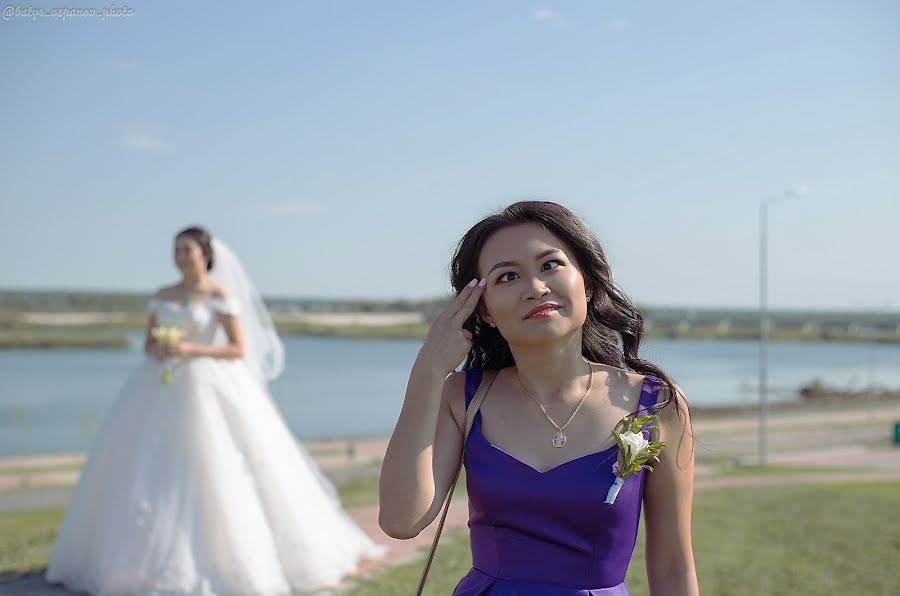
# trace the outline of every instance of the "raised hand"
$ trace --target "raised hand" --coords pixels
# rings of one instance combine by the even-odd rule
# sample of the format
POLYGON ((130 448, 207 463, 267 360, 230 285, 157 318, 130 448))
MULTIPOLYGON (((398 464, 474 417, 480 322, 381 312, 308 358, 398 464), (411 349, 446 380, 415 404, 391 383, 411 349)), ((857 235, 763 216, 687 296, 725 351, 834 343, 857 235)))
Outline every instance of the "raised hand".
POLYGON ((465 358, 472 346, 472 334, 462 326, 475 310, 482 296, 486 283, 486 278, 480 281, 473 279, 451 302, 447 308, 434 320, 428 332, 418 358, 420 364, 427 366, 445 377, 465 358))

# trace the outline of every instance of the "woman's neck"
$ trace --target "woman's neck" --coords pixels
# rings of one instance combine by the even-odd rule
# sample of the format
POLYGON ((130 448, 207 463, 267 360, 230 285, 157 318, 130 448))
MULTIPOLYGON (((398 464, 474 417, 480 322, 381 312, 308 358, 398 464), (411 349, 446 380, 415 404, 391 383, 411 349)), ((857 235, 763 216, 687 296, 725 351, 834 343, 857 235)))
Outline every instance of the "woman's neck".
POLYGON ((549 344, 521 346, 509 345, 517 367, 516 374, 522 384, 532 395, 543 403, 550 403, 554 401, 566 401, 579 400, 591 369, 582 355, 582 335, 580 331, 549 344))
POLYGON ((184 274, 182 279, 181 286, 186 291, 192 292, 206 289, 209 285, 208 278, 205 273, 201 272, 202 273, 196 273, 184 274))

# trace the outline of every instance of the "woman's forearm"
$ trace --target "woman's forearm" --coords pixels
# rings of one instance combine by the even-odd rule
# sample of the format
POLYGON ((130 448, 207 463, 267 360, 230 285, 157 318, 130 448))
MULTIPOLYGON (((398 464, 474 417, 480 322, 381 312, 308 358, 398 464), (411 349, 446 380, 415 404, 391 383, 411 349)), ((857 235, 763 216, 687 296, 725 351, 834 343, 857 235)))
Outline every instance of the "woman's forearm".
POLYGON ((400 415, 387 449, 381 471, 379 492, 380 498, 379 524, 388 535, 399 538, 413 537, 421 530, 418 526, 431 507, 435 496, 433 469, 433 450, 441 397, 445 376, 434 368, 417 361, 412 370, 400 415))
POLYGON ((658 577, 648 577, 649 591, 651 596, 699 596, 700 593, 695 569, 686 570, 658 577))
POLYGON ((193 344, 191 348, 191 355, 197 357, 207 357, 223 359, 237 359, 243 357, 243 348, 236 344, 217 345, 197 344, 193 344))

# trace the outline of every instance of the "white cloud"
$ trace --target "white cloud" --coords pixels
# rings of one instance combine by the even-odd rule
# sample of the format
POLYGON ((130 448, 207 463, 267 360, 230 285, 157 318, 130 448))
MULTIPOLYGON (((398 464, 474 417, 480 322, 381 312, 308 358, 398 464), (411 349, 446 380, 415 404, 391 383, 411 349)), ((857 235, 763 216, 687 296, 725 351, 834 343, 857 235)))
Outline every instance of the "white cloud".
POLYGON ((173 149, 173 145, 159 138, 148 135, 124 135, 119 138, 119 145, 124 148, 143 151, 158 152, 165 152, 173 149))
POLYGON ((538 21, 552 21, 557 19, 558 17, 554 11, 548 8, 543 8, 536 10, 533 14, 534 19, 538 21))

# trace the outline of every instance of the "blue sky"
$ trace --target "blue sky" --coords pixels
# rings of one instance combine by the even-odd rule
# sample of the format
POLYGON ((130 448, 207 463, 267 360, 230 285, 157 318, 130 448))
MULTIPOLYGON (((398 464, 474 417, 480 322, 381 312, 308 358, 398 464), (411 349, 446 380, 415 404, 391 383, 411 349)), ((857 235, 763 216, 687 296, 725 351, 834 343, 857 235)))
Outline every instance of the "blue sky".
POLYGON ((809 185, 809 196, 775 205, 770 214, 770 302, 776 308, 900 309, 900 34, 900 4, 893 2, 496 2, 294 2, 236 5, 160 2, 127 4, 134 14, 116 18, 12 18, 0 21, 0 50, 5 58, 0 104, 0 202, 0 288, 58 288, 148 291, 178 279, 170 257, 172 234, 183 225, 200 222, 235 248, 265 294, 283 296, 390 298, 436 296, 448 291, 447 265, 454 243, 479 217, 516 199, 543 198, 564 203, 585 218, 605 246, 617 283, 638 302, 651 305, 744 307, 758 304, 758 205, 796 183, 809 185))

